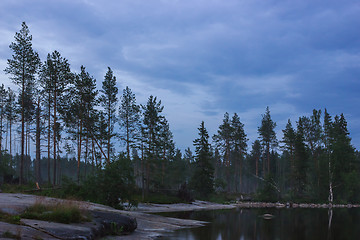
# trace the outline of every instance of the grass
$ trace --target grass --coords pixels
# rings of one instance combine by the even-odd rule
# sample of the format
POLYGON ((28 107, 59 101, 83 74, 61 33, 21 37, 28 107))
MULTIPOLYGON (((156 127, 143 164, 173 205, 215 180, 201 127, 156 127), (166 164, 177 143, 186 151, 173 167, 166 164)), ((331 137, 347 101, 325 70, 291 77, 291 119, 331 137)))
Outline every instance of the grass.
POLYGON ((20 216, 18 215, 11 215, 4 213, 0 212, 0 221, 7 222, 7 223, 19 225, 20 223, 20 216))
POLYGON ((8 231, 7 231, 3 233, 1 237, 4 238, 18 239, 22 239, 21 238, 20 234, 16 235, 8 231))
POLYGON ((70 202, 70 203, 45 204, 40 203, 36 203, 32 206, 28 207, 24 213, 20 215, 21 218, 36 219, 46 221, 56 222, 68 224, 71 223, 79 223, 85 221, 90 221, 90 216, 85 212, 77 205, 70 202))

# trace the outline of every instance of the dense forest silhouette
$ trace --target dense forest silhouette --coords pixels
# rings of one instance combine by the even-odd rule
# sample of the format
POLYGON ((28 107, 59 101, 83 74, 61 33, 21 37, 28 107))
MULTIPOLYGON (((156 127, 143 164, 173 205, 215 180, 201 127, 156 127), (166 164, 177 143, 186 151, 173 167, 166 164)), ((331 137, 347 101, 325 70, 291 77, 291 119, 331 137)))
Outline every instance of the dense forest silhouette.
POLYGON ((209 137, 204 121, 198 127, 198 138, 194 139, 195 153, 188 148, 182 153, 175 145, 169 123, 163 113, 164 107, 160 99, 152 94, 144 104, 137 103, 135 95, 128 86, 119 93, 116 77, 109 66, 103 80, 101 89, 96 89, 96 79, 81 65, 79 74, 73 72, 67 59, 55 50, 42 61, 32 46, 32 37, 25 21, 10 46, 13 55, 9 57, 5 72, 19 89, 12 89, 0 84, 0 183, 25 184, 35 182, 57 186, 67 186, 68 191, 84 188, 83 194, 97 201, 115 205, 128 199, 136 192, 141 192, 143 198, 151 192, 185 192, 185 199, 193 199, 187 195, 206 199, 217 193, 232 193, 243 199, 254 199, 270 201, 356 202, 360 202, 360 155, 352 145, 344 114, 331 116, 326 109, 314 109, 311 116, 300 116, 294 124, 289 120, 283 132, 283 139, 278 139, 275 131, 277 123, 272 120, 270 109, 266 108, 258 128, 258 139, 249 144, 241 117, 237 114, 224 113, 223 121, 214 135, 209 137), (124 144, 124 151, 119 151, 118 144, 124 144), (73 184, 71 190, 69 182, 73 184))

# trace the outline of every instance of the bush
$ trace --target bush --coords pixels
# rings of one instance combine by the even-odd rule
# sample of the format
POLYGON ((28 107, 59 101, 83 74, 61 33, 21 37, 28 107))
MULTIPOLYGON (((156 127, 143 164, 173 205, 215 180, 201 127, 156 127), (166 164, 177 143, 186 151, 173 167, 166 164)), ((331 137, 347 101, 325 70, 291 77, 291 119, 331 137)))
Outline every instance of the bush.
POLYGON ((276 186, 274 181, 273 180, 270 175, 266 175, 263 187, 258 190, 256 198, 257 198, 257 200, 269 202, 275 202, 279 200, 279 195, 277 190, 275 186, 276 186))
POLYGON ((134 193, 135 185, 131 163, 129 159, 122 154, 120 154, 115 161, 105 167, 105 169, 98 170, 95 174, 87 178, 87 179, 82 185, 80 194, 84 199, 108 205, 117 208, 122 208, 124 203, 128 203, 131 205, 136 205, 136 203, 132 197, 134 193))

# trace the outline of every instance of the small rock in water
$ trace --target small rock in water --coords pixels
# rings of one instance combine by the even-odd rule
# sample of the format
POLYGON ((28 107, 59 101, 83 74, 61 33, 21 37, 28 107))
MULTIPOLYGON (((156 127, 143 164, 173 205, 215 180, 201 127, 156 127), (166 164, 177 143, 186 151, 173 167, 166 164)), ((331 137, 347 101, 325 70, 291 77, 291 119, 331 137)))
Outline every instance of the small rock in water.
POLYGON ((263 218, 267 220, 274 218, 275 216, 271 214, 265 214, 261 216, 263 217, 263 218))

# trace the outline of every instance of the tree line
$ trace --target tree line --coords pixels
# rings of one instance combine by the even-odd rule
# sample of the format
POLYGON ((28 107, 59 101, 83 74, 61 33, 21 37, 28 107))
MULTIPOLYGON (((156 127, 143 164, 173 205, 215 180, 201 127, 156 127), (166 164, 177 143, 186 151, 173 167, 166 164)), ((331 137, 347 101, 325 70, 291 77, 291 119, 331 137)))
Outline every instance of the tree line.
POLYGON ((195 154, 188 148, 182 153, 175 145, 169 123, 163 113, 164 107, 159 99, 151 95, 145 104, 138 104, 135 95, 129 87, 124 88, 120 97, 116 78, 111 68, 107 68, 100 91, 96 89, 96 79, 89 74, 83 65, 78 73, 73 72, 67 59, 56 50, 48 54, 46 60, 42 62, 38 54, 32 47, 32 36, 24 21, 20 31, 15 34, 15 41, 9 45, 13 53, 5 70, 11 80, 18 86, 19 94, 1 84, 0 92, 0 176, 9 181, 16 175, 20 185, 29 181, 46 182, 56 185, 61 184, 61 176, 67 176, 79 183, 86 180, 86 176, 95 173, 104 177, 104 168, 108 173, 114 174, 109 166, 114 165, 118 171, 127 171, 135 186, 142 190, 142 196, 148 195, 149 191, 184 188, 191 188, 197 196, 205 197, 215 192, 254 194, 259 199, 273 201, 281 199, 292 200, 323 201, 359 201, 360 197, 359 172, 359 154, 351 144, 346 120, 343 114, 331 117, 327 110, 313 110, 313 115, 300 117, 294 127, 290 119, 283 131, 283 138, 278 140, 275 133, 276 124, 271 117, 268 106, 258 129, 259 138, 253 142, 250 150, 244 126, 236 112, 232 117, 226 112, 218 131, 210 138, 203 121, 198 129, 199 137, 194 140, 195 154), (115 145, 120 140, 125 146, 125 153, 117 153, 115 145), (20 142, 20 155, 14 155, 14 142, 20 142), (120 168, 119 161, 125 164, 123 159, 128 159, 131 167, 120 168), (36 157, 31 159, 30 149, 34 141, 36 157))

